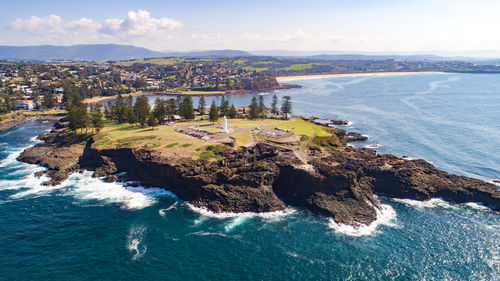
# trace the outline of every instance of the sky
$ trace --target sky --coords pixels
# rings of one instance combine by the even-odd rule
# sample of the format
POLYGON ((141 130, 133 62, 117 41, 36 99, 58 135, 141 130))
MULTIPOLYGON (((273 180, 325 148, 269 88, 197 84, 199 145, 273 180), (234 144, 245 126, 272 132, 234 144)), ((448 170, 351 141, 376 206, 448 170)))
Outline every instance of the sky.
POLYGON ((263 50, 289 50, 302 51, 323 50, 349 52, 400 52, 419 53, 460 52, 474 50, 485 50, 500 51, 500 37, 497 32, 500 25, 500 1, 496 0, 303 0, 253 0, 249 1, 205 0, 143 0, 139 1, 125 0, 92 0, 78 1, 64 0, 36 1, 26 0, 14 1, 0 0, 0 45, 39 45, 43 44, 60 45, 107 43, 134 45, 160 51, 174 50, 178 51, 218 49, 263 50))

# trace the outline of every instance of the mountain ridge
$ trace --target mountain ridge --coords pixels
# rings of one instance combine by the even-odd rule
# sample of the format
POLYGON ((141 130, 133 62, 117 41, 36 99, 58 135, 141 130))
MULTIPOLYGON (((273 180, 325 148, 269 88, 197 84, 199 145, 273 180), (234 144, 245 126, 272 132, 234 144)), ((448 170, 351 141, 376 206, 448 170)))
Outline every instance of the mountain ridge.
POLYGON ((443 61, 450 60, 476 62, 481 64, 490 63, 498 63, 500 58, 483 58, 460 56, 444 56, 439 54, 429 53, 422 54, 402 53, 371 53, 349 52, 325 51, 312 51, 262 50, 246 51, 230 49, 212 50, 176 51, 154 51, 143 47, 139 47, 131 45, 109 44, 82 44, 69 46, 47 45, 21 46, 0 46, 0 60, 27 60, 36 61, 59 60, 84 61, 117 61, 161 57, 209 58, 220 58, 261 56, 305 58, 313 60, 323 61, 342 60, 371 60, 422 61, 443 61))

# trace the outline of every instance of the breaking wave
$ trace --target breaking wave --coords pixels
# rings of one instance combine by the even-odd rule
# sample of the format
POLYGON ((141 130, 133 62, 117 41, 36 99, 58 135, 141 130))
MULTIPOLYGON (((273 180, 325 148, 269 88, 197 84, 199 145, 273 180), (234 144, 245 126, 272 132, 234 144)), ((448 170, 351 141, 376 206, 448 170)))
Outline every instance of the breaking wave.
POLYGON ((458 207, 440 198, 433 198, 429 200, 421 201, 409 199, 405 199, 393 198, 393 201, 405 204, 405 205, 414 207, 418 209, 431 208, 439 207, 451 209, 458 209, 458 207))
POLYGON ((296 209, 291 208, 287 208, 284 210, 269 212, 255 213, 257 212, 244 212, 240 213, 228 212, 221 212, 219 213, 208 210, 209 209, 194 206, 191 204, 187 203, 188 208, 193 211, 200 214, 200 215, 212 218, 223 219, 238 217, 258 217, 272 220, 276 219, 280 219, 295 213, 296 209))
POLYGON ((337 232, 348 236, 352 236, 356 237, 365 236, 371 235, 377 233, 377 227, 381 225, 392 226, 396 226, 393 222, 397 215, 394 209, 389 205, 381 204, 381 210, 376 209, 377 215, 377 219, 368 225, 359 224, 354 226, 353 225, 341 224, 336 223, 333 218, 329 218, 328 226, 333 229, 337 232))
POLYGON ((76 173, 71 175, 61 186, 67 188, 66 194, 71 195, 80 200, 97 200, 109 203, 119 203, 123 209, 141 209, 157 203, 157 197, 171 197, 176 198, 174 194, 164 189, 160 188, 130 187, 123 187, 122 183, 108 183, 101 180, 101 179, 92 177, 92 172, 86 171, 83 173, 76 173))

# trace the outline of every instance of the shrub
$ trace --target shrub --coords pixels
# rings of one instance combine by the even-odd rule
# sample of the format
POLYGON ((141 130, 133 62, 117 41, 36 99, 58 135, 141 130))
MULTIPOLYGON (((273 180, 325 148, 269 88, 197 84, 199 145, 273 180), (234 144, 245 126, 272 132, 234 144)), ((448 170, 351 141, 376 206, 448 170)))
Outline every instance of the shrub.
POLYGON ((179 144, 177 143, 171 143, 166 145, 165 144, 165 148, 171 148, 179 144))

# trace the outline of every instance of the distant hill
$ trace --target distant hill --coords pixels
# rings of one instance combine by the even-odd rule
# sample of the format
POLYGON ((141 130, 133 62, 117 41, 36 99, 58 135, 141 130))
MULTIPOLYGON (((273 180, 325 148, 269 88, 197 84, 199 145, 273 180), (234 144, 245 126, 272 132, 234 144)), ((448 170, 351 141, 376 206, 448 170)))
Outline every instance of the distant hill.
POLYGON ((165 52, 165 56, 174 57, 197 58, 214 58, 237 57, 246 57, 253 56, 251 53, 239 50, 208 50, 207 51, 203 51, 181 52, 165 52))
POLYGON ((170 53, 153 51, 145 48, 128 45, 106 44, 96 44, 92 45, 83 45, 61 46, 46 45, 34 46, 0 46, 0 59, 9 60, 36 60, 40 61, 51 60, 97 61, 111 61, 138 59, 158 57, 173 57, 206 58, 211 57, 215 58, 230 57, 251 56, 251 54, 243 51, 233 50, 214 50, 190 52, 172 52, 170 53))
POLYGON ((245 51, 237 50, 213 50, 191 51, 180 52, 178 51, 162 51, 164 52, 153 51, 146 48, 129 45, 107 44, 89 44, 87 45, 57 46, 51 45, 27 46, 0 46, 0 60, 27 60, 36 61, 59 60, 86 61, 117 61, 161 57, 207 58, 222 58, 241 57, 264 56, 298 58, 304 58, 312 60, 326 61, 343 60, 370 60, 374 61, 381 60, 414 61, 437 61, 452 60, 469 61, 482 64, 491 63, 499 64, 500 59, 486 58, 477 58, 454 56, 448 56, 444 54, 421 54, 401 53, 397 54, 385 53, 362 53, 356 52, 350 53, 334 51, 298 51, 276 50, 245 51))
POLYGON ((374 61, 385 60, 408 61, 434 61, 449 60, 454 58, 449 58, 432 55, 410 55, 406 56, 398 55, 373 55, 351 54, 341 54, 337 55, 315 55, 306 57, 315 60, 370 60, 374 61))
POLYGON ((35 46, 0 46, 0 59, 19 60, 66 60, 89 61, 123 60, 150 57, 164 56, 164 54, 160 52, 156 52, 145 48, 127 45, 105 44, 96 44, 94 45, 84 45, 62 46, 45 45, 35 46))

